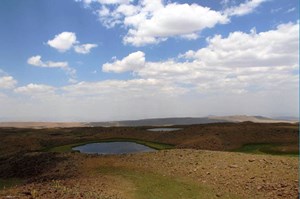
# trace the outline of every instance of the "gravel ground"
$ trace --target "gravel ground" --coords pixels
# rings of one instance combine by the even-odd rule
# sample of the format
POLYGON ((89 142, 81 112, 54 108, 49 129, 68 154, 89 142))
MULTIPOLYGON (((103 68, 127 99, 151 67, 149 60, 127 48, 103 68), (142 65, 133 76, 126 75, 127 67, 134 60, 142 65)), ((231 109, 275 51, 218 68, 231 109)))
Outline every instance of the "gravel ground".
MULTIPOLYGON (((62 154, 51 154, 60 160, 57 164, 53 164, 51 168, 41 171, 21 185, 0 191, 0 197, 5 198, 134 198, 131 194, 135 190, 135 186, 129 181, 119 176, 113 176, 99 173, 97 170, 103 167, 124 168, 128 170, 153 173, 169 177, 176 179, 180 179, 204 186, 214 190, 216 198, 221 198, 228 193, 234 194, 242 198, 267 198, 274 199, 278 198, 293 199, 298 198, 298 158, 294 157, 263 155, 256 155, 228 152, 205 151, 201 150, 183 149, 176 149, 147 153, 120 155, 89 155, 68 153, 62 154)), ((29 156, 46 157, 49 159, 48 155, 32 154, 29 156)), ((25 173, 28 168, 23 168, 25 173)))

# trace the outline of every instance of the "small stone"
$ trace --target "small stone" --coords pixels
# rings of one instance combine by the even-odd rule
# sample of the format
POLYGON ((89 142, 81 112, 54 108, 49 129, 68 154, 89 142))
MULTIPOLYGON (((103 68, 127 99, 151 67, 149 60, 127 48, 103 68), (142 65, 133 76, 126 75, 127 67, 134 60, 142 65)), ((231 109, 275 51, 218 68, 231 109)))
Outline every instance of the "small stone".
POLYGON ((257 186, 257 190, 261 190, 262 188, 262 186, 257 186))
POLYGON ((208 175, 210 175, 210 172, 205 173, 208 175))
POLYGON ((256 160, 254 159, 249 159, 248 162, 254 162, 256 160))
POLYGON ((221 197, 223 195, 219 193, 216 194, 217 197, 221 197))
POLYGON ((230 168, 238 168, 238 166, 236 165, 229 165, 230 168))
POLYGON ((280 187, 283 188, 284 188, 288 186, 289 185, 283 184, 281 182, 280 187))

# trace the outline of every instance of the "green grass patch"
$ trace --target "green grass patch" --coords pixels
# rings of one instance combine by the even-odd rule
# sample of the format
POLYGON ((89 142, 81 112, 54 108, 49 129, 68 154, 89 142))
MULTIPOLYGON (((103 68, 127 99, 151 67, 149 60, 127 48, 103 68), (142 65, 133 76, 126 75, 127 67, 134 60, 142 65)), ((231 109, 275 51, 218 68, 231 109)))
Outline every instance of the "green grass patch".
POLYGON ((0 178, 0 190, 14 186, 22 183, 22 180, 16 178, 12 178, 4 179, 0 178))
POLYGON ((246 144, 241 147, 241 148, 234 150, 236 152, 241 152, 255 154, 262 154, 277 155, 296 156, 298 157, 299 153, 298 148, 293 145, 292 149, 291 150, 291 145, 273 144, 260 143, 258 144, 246 144))
POLYGON ((162 143, 146 141, 135 139, 117 138, 113 138, 111 139, 106 139, 89 141, 78 143, 71 144, 44 149, 43 151, 52 152, 69 152, 73 151, 72 148, 79 146, 81 146, 87 144, 96 143, 115 142, 133 142, 144 145, 157 150, 170 149, 174 148, 174 146, 172 145, 162 143))
MULTIPOLYGON (((162 199, 204 199, 211 198, 209 199, 219 198, 216 193, 212 189, 195 183, 172 177, 162 176, 158 174, 126 169, 122 168, 110 167, 102 167, 97 170, 101 173, 105 175, 109 175, 121 177, 133 183, 135 189, 130 189, 127 191, 137 199, 153 199, 157 198, 162 199)), ((221 193, 222 198, 234 199, 239 197, 232 194, 226 193, 221 193)))

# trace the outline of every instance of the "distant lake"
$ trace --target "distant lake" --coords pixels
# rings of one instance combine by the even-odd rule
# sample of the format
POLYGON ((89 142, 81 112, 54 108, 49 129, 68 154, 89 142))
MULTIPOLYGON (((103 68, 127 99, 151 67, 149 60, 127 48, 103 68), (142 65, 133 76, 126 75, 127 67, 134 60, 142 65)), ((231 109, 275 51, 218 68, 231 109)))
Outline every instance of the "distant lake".
POLYGON ((154 128, 150 129, 146 129, 149 131, 175 131, 183 129, 181 128, 154 128))
POLYGON ((92 143, 72 148, 74 150, 82 152, 80 153, 93 154, 125 154, 129 153, 146 152, 156 151, 156 150, 144 145, 135 143, 136 142, 103 142, 101 143, 92 143))

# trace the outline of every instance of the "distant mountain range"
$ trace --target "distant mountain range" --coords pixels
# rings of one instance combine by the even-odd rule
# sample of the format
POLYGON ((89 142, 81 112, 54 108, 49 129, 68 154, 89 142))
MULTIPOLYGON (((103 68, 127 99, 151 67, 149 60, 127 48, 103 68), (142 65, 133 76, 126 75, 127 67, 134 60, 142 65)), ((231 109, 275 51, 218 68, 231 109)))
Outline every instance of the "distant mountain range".
POLYGON ((236 116, 213 116, 194 118, 196 117, 189 117, 167 118, 158 118, 135 120, 114 121, 104 122, 85 122, 87 123, 79 122, 0 122, 0 127, 30 128, 57 128, 80 127, 107 127, 130 126, 162 126, 183 125, 200 124, 219 123, 230 122, 235 123, 244 122, 248 121, 258 123, 295 123, 299 121, 298 118, 286 117, 279 118, 275 119, 259 116, 234 115, 236 116))
POLYGON ((279 117, 276 117, 272 119, 278 120, 282 120, 295 121, 299 121, 299 118, 295 117, 287 116, 283 116, 279 117))
POLYGON ((201 117, 197 118, 191 117, 169 118, 155 118, 151 119, 133 120, 116 121, 106 122, 92 122, 85 124, 93 127, 100 126, 104 126, 108 127, 113 126, 164 126, 181 125, 202 124, 215 123, 234 122, 232 123, 244 122, 248 121, 258 123, 278 123, 282 122, 289 123, 294 123, 299 121, 297 119, 291 120, 282 120, 267 118, 268 117, 256 116, 237 115, 233 116, 217 116, 201 117))

